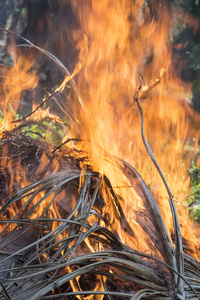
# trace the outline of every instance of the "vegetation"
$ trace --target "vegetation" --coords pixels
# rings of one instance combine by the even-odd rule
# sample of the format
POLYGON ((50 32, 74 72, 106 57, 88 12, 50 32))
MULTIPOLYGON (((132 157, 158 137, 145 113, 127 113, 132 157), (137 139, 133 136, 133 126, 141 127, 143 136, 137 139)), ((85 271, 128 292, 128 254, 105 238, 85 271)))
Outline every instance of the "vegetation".
POLYGON ((190 177, 191 191, 191 195, 188 199, 188 204, 190 211, 191 217, 195 219, 198 222, 200 222, 200 169, 197 167, 196 166, 194 162, 193 162, 191 167, 189 170, 190 177))
POLYGON ((199 44, 200 36, 199 18, 200 16, 200 4, 199 0, 194 1, 192 0, 172 1, 168 1, 180 6, 183 8, 183 13, 190 14, 189 19, 193 20, 196 24, 194 27, 188 26, 186 18, 184 22, 184 15, 183 18, 183 22, 181 27, 180 27, 175 39, 175 43, 181 43, 185 46, 178 52, 180 56, 181 55, 188 54, 184 59, 186 64, 185 66, 185 70, 182 74, 182 78, 185 80, 193 83, 193 105, 196 110, 200 111, 200 42, 199 44))
MULTIPOLYGON (((106 203, 105 194, 109 195, 109 206, 114 210, 114 222, 118 222, 126 234, 137 240, 137 235, 130 226, 125 216, 121 205, 125 200, 115 193, 108 178, 93 170, 87 153, 76 148, 77 143, 84 142, 77 139, 68 140, 61 144, 63 133, 69 129, 66 120, 60 122, 47 117, 39 122, 24 118, 12 131, 3 131, 0 144, 1 170, 0 174, 2 195, 0 214, 1 218, 0 249, 0 299, 24 300, 49 299, 83 299, 87 296, 94 296, 93 299, 124 300, 129 299, 133 300, 146 299, 153 300, 194 299, 200 299, 200 262, 184 252, 188 245, 186 240, 182 243, 179 224, 173 198, 165 179, 147 142, 144 135, 144 116, 139 100, 140 87, 134 98, 138 106, 142 121, 141 125, 143 142, 167 189, 173 222, 173 239, 169 234, 156 201, 150 190, 138 172, 125 161, 102 151, 104 159, 117 166, 116 170, 120 170, 130 184, 127 188, 134 188, 136 194, 142 198, 145 210, 136 211, 137 223, 145 232, 153 253, 146 254, 142 251, 137 251, 123 244, 117 232, 113 232, 110 211, 103 215, 103 209, 106 203), (67 147, 70 141, 75 142, 72 146, 67 147), (17 245, 16 241, 24 241, 17 245), (25 186, 19 185, 25 181, 25 186), (9 248, 13 243, 15 248, 9 248), (22 170, 18 167, 21 162, 22 170), (31 235, 31 241, 27 238, 31 235), (44 163, 39 165, 43 159, 44 163)), ((200 199, 200 173, 197 167, 193 164, 190 171, 193 193, 189 200, 189 205, 196 220, 200 221, 197 205, 200 199)), ((69 75, 68 71, 58 59, 50 53, 37 47, 44 54, 51 57, 52 61, 61 68, 64 74, 69 75)), ((76 94, 77 89, 72 85, 76 94)), ((187 253, 192 254, 190 248, 187 253)), ((21 117, 16 115, 17 119, 21 117)))

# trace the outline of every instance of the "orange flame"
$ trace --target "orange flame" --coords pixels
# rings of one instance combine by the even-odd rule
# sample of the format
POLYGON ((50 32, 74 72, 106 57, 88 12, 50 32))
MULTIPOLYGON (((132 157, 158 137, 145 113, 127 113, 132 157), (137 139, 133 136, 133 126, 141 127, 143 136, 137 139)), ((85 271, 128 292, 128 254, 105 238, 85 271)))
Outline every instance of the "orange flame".
POLYGON ((192 223, 188 216, 188 212, 184 209, 189 189, 189 180, 187 172, 188 164, 191 160, 192 152, 185 160, 183 158, 187 145, 192 138, 198 140, 199 132, 194 129, 190 118, 200 119, 189 106, 188 101, 191 85, 182 83, 179 78, 179 74, 172 69, 177 63, 172 61, 172 56, 169 27, 170 21, 168 10, 164 6, 158 19, 152 19, 147 7, 144 11, 143 1, 117 1, 83 1, 73 0, 73 5, 82 28, 74 33, 74 38, 78 41, 84 38, 87 43, 87 52, 79 79, 81 91, 87 100, 86 105, 82 113, 76 111, 79 119, 83 125, 83 138, 91 141, 86 148, 92 160, 93 169, 107 176, 111 182, 116 194, 120 196, 122 208, 131 227, 137 232, 137 239, 124 232, 118 219, 115 215, 111 197, 104 188, 103 196, 107 203, 103 214, 109 214, 111 230, 118 232, 123 242, 137 249, 151 252, 147 240, 146 234, 136 220, 135 211, 145 211, 143 200, 130 188, 123 188, 129 184, 114 161, 110 162, 105 159, 101 149, 114 156, 123 158, 136 168, 146 181, 155 196, 169 232, 173 232, 171 214, 167 194, 158 174, 148 156, 142 142, 140 131, 140 117, 132 96, 137 92, 142 77, 143 84, 139 97, 144 111, 145 131, 148 141, 151 146, 172 191, 178 211, 183 237, 197 245, 198 241, 194 229, 191 234, 192 223), (190 227, 190 234, 187 233, 190 227))
POLYGON ((36 87, 38 82, 36 74, 32 72, 31 67, 32 69, 33 61, 24 56, 20 55, 22 56, 18 56, 14 62, 14 66, 6 71, 1 77, 3 81, 3 85, 1 97, 1 102, 0 107, 3 112, 4 121, 1 125, 1 129, 11 130, 15 126, 10 122, 16 119, 16 115, 22 91, 27 90, 32 90, 36 87))

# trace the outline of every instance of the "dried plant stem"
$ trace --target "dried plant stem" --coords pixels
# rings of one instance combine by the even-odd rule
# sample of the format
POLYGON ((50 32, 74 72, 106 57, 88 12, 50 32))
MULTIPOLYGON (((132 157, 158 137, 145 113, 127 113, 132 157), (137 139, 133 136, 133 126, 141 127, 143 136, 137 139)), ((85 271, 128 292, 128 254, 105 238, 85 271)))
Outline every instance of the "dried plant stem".
MULTIPOLYGON (((181 232, 177 214, 172 194, 164 176, 161 169, 160 168, 150 147, 145 138, 144 127, 144 116, 142 108, 139 102, 138 95, 139 97, 139 90, 135 95, 134 100, 136 101, 141 117, 141 131, 143 142, 147 151, 161 178, 166 188, 167 192, 169 196, 169 201, 172 214, 174 227, 175 241, 175 254, 177 271, 183 276, 184 270, 183 250, 181 232)), ((178 299, 185 299, 185 293, 183 285, 183 279, 179 277, 175 277, 175 282, 177 286, 177 295, 178 299)))

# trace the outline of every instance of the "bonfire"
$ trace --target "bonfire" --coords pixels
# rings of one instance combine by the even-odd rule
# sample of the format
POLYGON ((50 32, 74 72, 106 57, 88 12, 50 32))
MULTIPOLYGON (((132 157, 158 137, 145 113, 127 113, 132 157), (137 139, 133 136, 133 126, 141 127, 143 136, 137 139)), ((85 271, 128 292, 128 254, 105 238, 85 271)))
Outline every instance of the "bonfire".
POLYGON ((188 167, 197 151, 199 135, 195 125, 199 122, 199 115, 193 111, 186 99, 191 87, 180 81, 177 62, 179 58, 173 60, 168 31, 170 14, 164 5, 160 17, 153 19, 143 1, 73 0, 72 6, 81 27, 71 32, 79 56, 71 74, 57 57, 15 33, 5 29, 0 29, 9 36, 8 51, 13 61, 13 67, 1 67, 1 106, 2 114, 0 148, 0 228, 0 299, 24 300, 47 299, 96 299, 167 300, 200 299, 200 263, 198 227, 189 217, 187 202, 189 191, 188 167), (31 111, 23 115, 19 114, 19 105, 27 95, 26 90, 34 98, 40 88, 36 72, 37 54, 29 55, 33 50, 55 64, 62 74, 64 80, 50 91, 46 91, 43 100, 38 95, 36 104, 31 98, 31 111), (20 48, 27 47, 29 51, 24 55, 20 48), (15 39, 21 39, 22 44, 15 44, 15 39))

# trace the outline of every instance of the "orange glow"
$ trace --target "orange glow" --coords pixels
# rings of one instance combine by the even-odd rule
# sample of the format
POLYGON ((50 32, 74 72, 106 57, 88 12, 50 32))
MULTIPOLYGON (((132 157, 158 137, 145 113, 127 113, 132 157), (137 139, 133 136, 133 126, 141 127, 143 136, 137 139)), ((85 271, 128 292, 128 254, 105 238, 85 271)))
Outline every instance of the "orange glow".
POLYGON ((0 104, 0 109, 3 111, 4 121, 1 125, 1 129, 11 130, 15 126, 10 122, 16 119, 15 115, 17 112, 21 94, 23 90, 32 90, 36 87, 38 82, 37 77, 31 70, 33 63, 34 62, 24 56, 20 56, 15 59, 13 67, 4 72, 1 77, 3 81, 3 86, 0 97, 1 97, 0 104))
POLYGON ((49 110, 51 108, 47 107, 49 108, 43 110, 43 109, 37 107, 37 105, 33 104, 33 110, 36 110, 37 108, 37 113, 32 114, 28 119, 29 120, 39 122, 37 121, 41 121, 45 119, 46 118, 52 121, 56 121, 62 124, 63 122, 59 117, 55 115, 50 113, 49 110))
MULTIPOLYGON (((145 132, 146 138, 151 147, 172 192, 180 221, 182 237, 189 242, 193 257, 199 259, 199 228, 189 217, 186 207, 190 186, 188 170, 198 148, 200 116, 189 106, 192 85, 181 82, 176 61, 172 61, 172 43, 170 37, 170 17, 167 8, 163 5, 159 18, 152 18, 148 8, 143 5, 143 1, 115 0, 70 0, 81 27, 72 33, 79 55, 73 73, 67 76, 52 95, 63 92, 68 81, 75 80, 84 101, 79 103, 74 95, 71 109, 76 125, 62 141, 63 143, 76 134, 83 142, 75 145, 68 143, 65 149, 67 155, 82 158, 88 157, 79 164, 82 168, 80 172, 84 174, 89 166, 109 182, 113 190, 103 183, 99 190, 106 204, 101 208, 102 220, 95 215, 88 216, 88 222, 93 225, 99 221, 99 225, 105 226, 121 239, 123 243, 134 249, 160 258, 160 254, 151 240, 144 224, 152 225, 152 217, 147 209, 144 197, 139 186, 139 180, 125 175, 125 167, 119 158, 129 163, 139 172, 154 196, 160 210, 170 237, 173 242, 173 226, 168 195, 159 175, 144 147, 141 134, 141 122, 139 112, 134 99, 135 94, 139 92, 138 98, 144 112, 145 132), (80 152, 73 153, 74 148, 80 152), (188 146, 194 149, 188 151, 188 146)), ((14 62, 14 66, 2 75, 3 89, 1 93, 1 104, 4 120, 1 124, 1 136, 4 129, 12 130, 16 124, 10 122, 15 119, 22 90, 33 90, 38 84, 37 76, 31 70, 33 62, 20 55, 14 62)), ((69 214, 74 207, 84 180, 83 175, 76 187, 71 193, 61 190, 55 198, 56 205, 52 205, 49 214, 54 218, 60 217, 59 206, 69 214)), ((10 171, 11 177, 8 189, 10 197, 13 191, 9 188, 15 180, 21 189, 30 184, 19 161, 18 165, 21 176, 13 172, 12 161, 9 160, 7 147, 4 147, 0 166, 3 172, 10 171)), ((50 160, 47 154, 43 153, 40 159, 40 164, 35 172, 36 179, 44 173, 47 178, 49 174, 55 174, 61 169, 62 151, 60 147, 57 156, 50 160), (51 173, 47 167, 51 164, 51 173)), ((54 114, 48 109, 36 109, 38 105, 33 104, 34 113, 27 120, 38 122, 45 118, 63 125, 64 121, 54 114)), ((51 202, 54 196, 50 195, 29 215, 29 219, 35 219, 42 215, 45 209, 51 202)), ((90 252, 103 249, 103 245, 95 247, 87 237, 86 243, 90 252)), ((15 203, 9 209, 9 217, 13 218, 19 209, 15 203)), ((97 275, 95 290, 103 290, 102 282, 97 275)), ((42 190, 31 204, 32 208, 45 194, 42 190)), ((78 291, 78 277, 76 282, 71 280, 72 291, 78 291)), ((89 296, 82 299, 103 299, 103 296, 89 296)), ((53 222, 52 230, 56 229, 57 223, 53 222)), ((100 209, 97 205, 94 209, 98 214, 100 209)), ((27 202, 26 196, 20 206, 27 202)), ((58 242, 64 237, 58 236, 58 242)))
MULTIPOLYGON (((76 102, 75 112, 82 125, 82 138, 90 141, 84 148, 89 154, 93 169, 108 177, 116 194, 120 195, 121 203, 125 216, 133 230, 138 233, 135 238, 123 230, 120 221, 121 216, 114 204, 112 197, 106 190, 102 189, 103 198, 106 202, 103 215, 109 215, 110 229, 118 233, 123 242, 136 249, 152 253, 152 246, 149 247, 148 237, 137 221, 136 211, 145 211, 144 200, 131 188, 123 188, 130 185, 119 167, 112 158, 106 160, 101 149, 110 154, 124 159, 136 168, 150 187, 156 199, 169 232, 172 232, 172 220, 166 191, 156 170, 146 152, 141 138, 139 113, 133 98, 142 80, 142 88, 139 94, 139 98, 144 111, 145 133, 149 143, 173 193, 180 220, 183 237, 197 245, 198 239, 187 211, 184 207, 189 189, 189 181, 187 170, 192 158, 192 151, 183 160, 183 154, 186 153, 187 145, 192 138, 198 140, 199 132, 192 123, 192 119, 199 123, 199 116, 192 111, 188 104, 191 86, 182 82, 179 78, 179 74, 172 69, 176 66, 176 62, 172 62, 172 52, 170 42, 170 23, 167 8, 162 7, 159 20, 151 19, 148 7, 144 13, 143 1, 118 1, 83 1, 74 0, 72 2, 81 26, 80 30, 74 32, 74 37, 78 41, 84 39, 88 44, 83 48, 87 49, 82 70, 79 76, 79 87, 86 100, 86 105, 83 110, 79 109, 76 102)), ((197 144, 193 144, 195 149, 197 144)))

